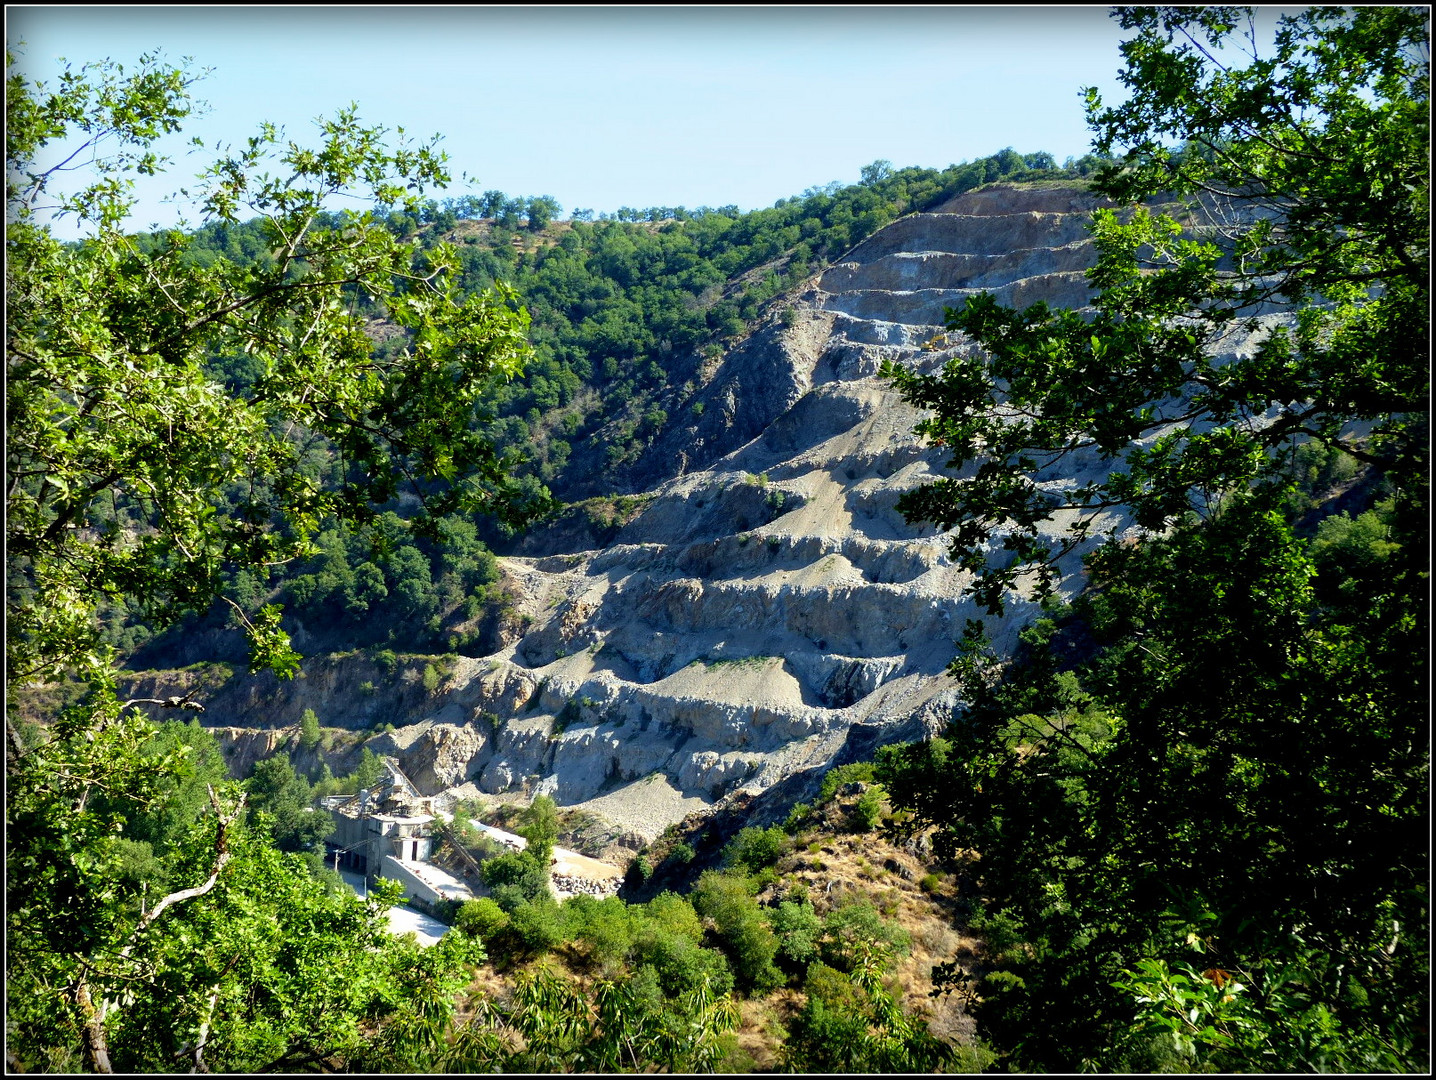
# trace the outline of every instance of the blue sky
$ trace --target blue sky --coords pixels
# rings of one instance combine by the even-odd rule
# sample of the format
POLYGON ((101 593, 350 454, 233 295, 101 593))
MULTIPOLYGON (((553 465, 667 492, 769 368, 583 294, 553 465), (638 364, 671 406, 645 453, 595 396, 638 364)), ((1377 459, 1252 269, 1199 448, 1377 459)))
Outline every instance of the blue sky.
MULTIPOLYGON (((660 205, 761 207, 828 181, 856 182, 862 166, 877 159, 937 168, 1003 149, 1078 157, 1089 149, 1080 89, 1089 83, 1119 101, 1120 29, 1104 7, 750 7, 746 8, 380 7, 11 7, 7 8, 7 43, 22 47, 19 66, 32 81, 53 78, 62 56, 75 64, 107 57, 128 63, 149 49, 214 70, 195 90, 211 109, 170 145, 177 158, 161 186, 168 192, 190 180, 204 159, 182 156, 188 137, 238 142, 268 119, 302 142, 310 138, 313 118, 357 101, 362 118, 424 136, 441 133, 455 173, 473 177, 471 188, 456 183, 447 194, 496 188, 513 195, 553 195, 567 211, 660 205)), ((155 187, 146 189, 137 224, 170 223, 178 212, 160 204, 155 187)))

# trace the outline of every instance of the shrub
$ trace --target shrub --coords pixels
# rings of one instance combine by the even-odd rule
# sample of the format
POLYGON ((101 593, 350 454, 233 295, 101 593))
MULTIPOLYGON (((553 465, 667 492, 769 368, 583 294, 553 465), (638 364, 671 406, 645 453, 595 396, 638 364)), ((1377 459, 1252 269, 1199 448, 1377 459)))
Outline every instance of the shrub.
POLYGON ((880 785, 874 784, 865 790, 855 805, 849 818, 850 827, 855 831, 862 832, 871 831, 881 819, 882 805, 886 794, 880 785))
POLYGON ((853 970, 859 954, 864 948, 875 948, 887 955, 890 960, 907 952, 910 944, 909 935, 901 928, 884 920, 869 902, 861 901, 843 905, 829 912, 824 921, 824 934, 820 948, 822 960, 832 967, 844 972, 853 970))
POLYGON ((529 806, 520 814, 520 824, 516 831, 528 841, 526 852, 543 867, 546 879, 554 845, 559 831, 556 803, 546 794, 535 798, 529 806))
POLYGON ((645 964, 637 966, 631 975, 622 984, 629 997, 633 1014, 642 1024, 648 1017, 662 1017, 671 1007, 669 1001, 670 995, 663 988, 657 973, 653 967, 645 964))
POLYGON ((548 895, 548 868, 540 863, 528 851, 504 853, 481 863, 481 876, 500 906, 511 913, 521 903, 535 900, 548 895))
POLYGON ((820 802, 827 802, 835 796, 839 788, 848 783, 857 782, 869 782, 874 779, 873 762, 855 762, 833 768, 825 775, 821 786, 819 798, 820 802))
POLYGON ((790 835, 795 834, 806 824, 810 816, 811 808, 807 803, 798 802, 794 804, 782 827, 790 835))
POLYGON ((752 874, 773 866, 790 849, 790 842, 786 833, 778 826, 763 829, 750 826, 744 828, 730 840, 723 850, 722 856, 723 864, 730 869, 742 869, 752 874))
POLYGON ((626 874, 626 882, 633 886, 640 886, 652 876, 653 868, 651 861, 646 854, 640 852, 629 865, 626 874))
POLYGON ((319 744, 321 737, 321 728, 316 714, 312 708, 306 708, 303 713, 300 724, 300 746, 306 749, 311 749, 319 744))
POLYGON ((678 863, 685 865, 692 862, 696 854, 694 848, 686 841, 679 841, 671 847, 668 857, 678 863))
POLYGON ((753 890, 758 893, 781 880, 776 867, 767 867, 752 876, 753 890))
POLYGON ((819 962, 810 965, 804 987, 808 1001, 789 1026, 789 1037, 783 1049, 784 1066, 793 1071, 828 1072, 923 1073, 945 1071, 952 1065, 952 1048, 934 1038, 922 1020, 903 1016, 900 1004, 881 987, 861 988, 844 974, 819 962))
POLYGON ((447 925, 452 927, 463 902, 456 899, 441 899, 431 904, 431 913, 435 919, 447 925))
POLYGON ((366 746, 362 748, 359 762, 350 778, 355 786, 354 790, 366 789, 375 785, 384 774, 384 767, 381 759, 366 746))
POLYGON ((491 897, 484 897, 465 902, 460 906, 452 921, 454 928, 472 937, 485 941, 492 939, 509 925, 510 918, 491 897))
POLYGON ((664 993, 671 998, 677 998, 698 989, 706 982, 711 993, 720 996, 731 991, 734 985, 734 975, 725 956, 716 950, 704 948, 686 935, 658 926, 651 926, 643 931, 636 944, 635 953, 642 968, 653 971, 664 993))
POLYGON ((115 837, 110 843, 110 851, 115 862, 114 877, 132 891, 138 891, 141 883, 154 888, 156 896, 160 894, 167 879, 167 871, 162 861, 154 855, 153 848, 150 842, 132 840, 122 837, 115 837))
POLYGON ((773 928, 779 939, 779 955, 795 970, 799 970, 818 957, 818 942, 823 932, 823 923, 809 903, 801 902, 782 901, 770 917, 773 928))
POLYGON ((789 1038, 784 1047, 784 1054, 789 1068, 799 1072, 830 1073, 866 1070, 862 1048, 868 1040, 868 1021, 863 1015, 828 1005, 820 998, 811 996, 790 1026, 789 1038))
POLYGON ((461 817, 471 820, 480 820, 484 816, 485 810, 484 803, 479 799, 460 799, 453 804, 452 813, 456 819, 461 817))
POLYGON ((504 913, 510 913, 529 902, 529 894, 522 886, 514 884, 503 884, 490 887, 490 896, 504 913))
POLYGON ((919 888, 924 892, 930 894, 935 893, 939 887, 940 881, 939 876, 933 873, 928 873, 921 878, 919 882, 919 888))
POLYGON ((514 942, 518 949, 532 956, 541 955, 564 942, 563 921, 559 906, 549 895, 516 906, 509 914, 510 920, 507 934, 514 942))
POLYGON ((865 1002, 866 996, 862 989, 851 981, 847 975, 819 961, 808 964, 803 989, 810 999, 818 1000, 843 1012, 856 1013, 865 1002))
POLYGON ((757 1068, 757 1061, 738 1041, 737 1035, 730 1031, 718 1036, 715 1042, 716 1050, 716 1058, 713 1064, 713 1071, 719 1074, 745 1074, 755 1072, 757 1068))
POLYGON ((552 731, 553 736, 559 735, 570 726, 580 720, 582 714, 578 702, 574 700, 569 700, 556 715, 552 731))
POLYGON ((643 914, 647 920, 669 931, 687 937, 696 943, 702 942, 703 930, 699 917, 692 904, 687 899, 669 891, 665 891, 643 906, 643 914))
POLYGON ((718 935, 740 984, 753 993, 763 994, 782 985, 785 979, 772 962, 779 949, 779 941, 768 924, 752 892, 752 883, 742 874, 707 871, 701 877, 693 893, 695 909, 704 916, 713 919, 718 935))
POLYGON ((623 901, 614 896, 599 901, 583 895, 572 898, 563 906, 568 926, 567 938, 580 941, 587 945, 592 960, 608 968, 616 967, 623 962, 633 943, 636 921, 623 901))
POLYGON ((508 849, 503 844, 465 822, 462 831, 455 830, 453 835, 469 854, 473 858, 480 863, 507 853, 508 849))

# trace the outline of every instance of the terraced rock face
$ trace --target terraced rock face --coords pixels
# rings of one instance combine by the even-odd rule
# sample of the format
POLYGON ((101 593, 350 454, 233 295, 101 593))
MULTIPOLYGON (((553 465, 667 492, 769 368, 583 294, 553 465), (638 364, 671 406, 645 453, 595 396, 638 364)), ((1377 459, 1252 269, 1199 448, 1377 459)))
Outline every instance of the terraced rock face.
MULTIPOLYGON (((473 715, 488 710, 506 721, 472 769, 479 792, 550 793, 563 805, 580 805, 644 835, 734 791, 761 791, 794 772, 828 763, 856 724, 881 725, 891 737, 915 737, 944 723, 955 695, 943 672, 965 619, 978 613, 961 595, 967 576, 948 562, 943 536, 908 525, 892 507, 900 494, 942 473, 944 452, 921 446, 911 432, 919 417, 875 374, 884 359, 932 370, 967 343, 943 339, 942 310, 988 288, 1006 303, 1081 306, 1089 301, 1084 271, 1095 259, 1085 226, 1096 199, 1074 188, 1007 188, 963 195, 935 212, 908 216, 876 234, 792 298, 795 317, 757 332, 727 358, 699 394, 714 421, 679 454, 666 447, 674 476, 654 489, 652 502, 605 550, 506 559, 504 568, 522 592, 521 612, 531 619, 526 635, 492 657, 462 661, 448 701, 473 715)), ((1034 608, 1015 597, 998 642, 1009 645, 1034 608)))
MULTIPOLYGON (((1083 307, 1090 298, 1083 271, 1095 261, 1086 226, 1097 199, 1076 187, 1003 187, 974 192, 887 226, 788 299, 793 313, 760 329, 727 356, 695 394, 697 421, 651 446, 646 468, 661 477, 645 510, 602 551, 562 551, 552 536, 530 538, 527 556, 502 560, 528 626, 522 637, 488 658, 461 658, 427 720, 382 738, 416 781, 470 795, 553 796, 560 805, 578 805, 647 840, 684 815, 737 792, 759 792, 795 773, 829 763, 858 724, 878 741, 917 737, 944 724, 956 699, 944 672, 966 619, 979 613, 961 595, 968 578, 948 561, 942 535, 908 525, 892 507, 902 493, 943 473, 944 451, 920 445, 911 432, 919 417, 876 375, 884 359, 930 371, 970 344, 943 331, 943 309, 989 288, 1005 303, 1083 307)), ((995 643, 1009 649, 1035 606, 1014 596, 995 643)), ((1066 592, 1079 586, 1080 564, 1072 555, 1066 592)), ((1112 517, 1093 532, 1125 525, 1112 517)))

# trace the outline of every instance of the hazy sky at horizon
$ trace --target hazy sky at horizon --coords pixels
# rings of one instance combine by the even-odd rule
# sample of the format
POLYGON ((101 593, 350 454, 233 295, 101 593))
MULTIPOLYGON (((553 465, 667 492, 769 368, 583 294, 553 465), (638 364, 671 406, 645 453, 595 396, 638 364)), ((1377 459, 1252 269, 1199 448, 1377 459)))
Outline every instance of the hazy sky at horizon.
POLYGON ((938 168, 1012 147, 1022 153, 1046 150, 1060 160, 1089 150, 1080 90, 1092 84, 1117 101, 1121 30, 1104 7, 395 8, 397 7, 7 7, 7 41, 27 79, 53 80, 62 56, 75 65, 108 57, 128 64, 150 49, 213 71, 194 90, 211 108, 168 145, 176 159, 165 178, 145 190, 137 224, 170 224, 178 211, 159 205, 158 194, 186 184, 207 158, 183 156, 189 137, 237 143, 269 119, 300 141, 312 140, 312 120, 356 101, 363 119, 424 136, 441 132, 457 180, 446 195, 497 188, 511 195, 553 195, 565 209, 725 204, 754 209, 830 181, 855 182, 862 166, 876 160, 938 168))

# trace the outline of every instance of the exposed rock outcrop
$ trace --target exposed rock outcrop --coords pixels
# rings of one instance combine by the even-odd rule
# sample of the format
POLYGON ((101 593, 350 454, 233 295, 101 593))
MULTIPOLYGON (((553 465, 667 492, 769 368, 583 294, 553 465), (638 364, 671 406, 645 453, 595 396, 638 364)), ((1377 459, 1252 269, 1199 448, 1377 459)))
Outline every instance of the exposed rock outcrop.
MULTIPOLYGON (((1075 186, 1005 186, 966 193, 932 212, 907 216, 872 236, 783 302, 792 313, 763 325, 724 357, 693 397, 705 406, 687 428, 675 426, 649 448, 646 468, 668 478, 651 489, 643 510, 598 551, 561 550, 573 530, 526 540, 527 556, 501 560, 514 605, 489 657, 460 658, 435 696, 405 690, 382 706, 354 690, 357 671, 344 678, 311 672, 309 688, 327 695, 323 722, 357 727, 384 719, 405 726, 381 739, 426 793, 471 781, 485 795, 526 797, 545 792, 649 838, 686 814, 735 794, 797 789, 789 778, 863 746, 940 729, 956 698, 944 671, 966 619, 979 614, 962 594, 969 577, 949 562, 943 535, 906 523, 893 507, 901 493, 944 474, 945 452, 919 443, 911 431, 920 417, 876 373, 885 361, 929 372, 973 345, 944 329, 943 310, 989 289, 1004 303, 1083 308, 1091 297, 1083 272, 1096 260, 1086 227, 1097 198, 1075 186)), ((241 721, 268 707, 271 724, 296 723, 302 706, 257 690, 241 721)), ((1036 609, 1013 594, 995 644, 1008 649, 1036 609)), ((1064 592, 1080 587, 1080 555, 1072 555, 1064 592)), ((1124 530, 1124 520, 1106 514, 1093 533, 1124 530)), ((1098 463, 1076 460, 1065 465, 1078 473, 1098 463)))

